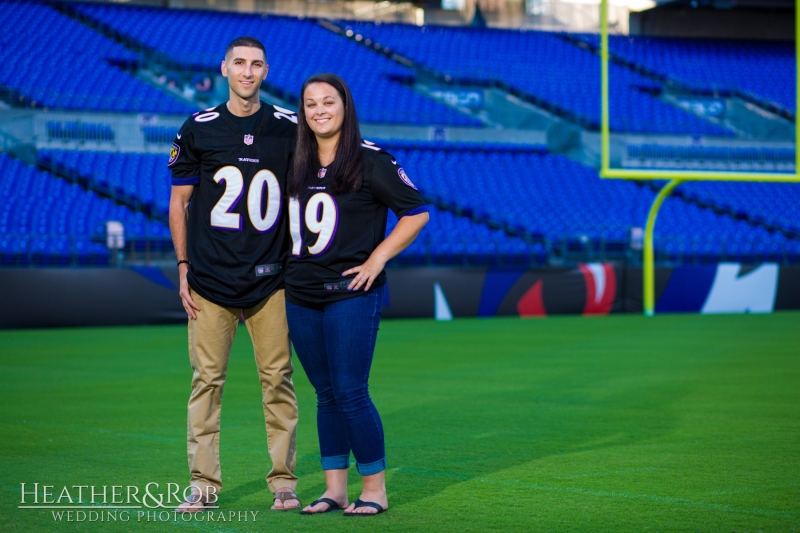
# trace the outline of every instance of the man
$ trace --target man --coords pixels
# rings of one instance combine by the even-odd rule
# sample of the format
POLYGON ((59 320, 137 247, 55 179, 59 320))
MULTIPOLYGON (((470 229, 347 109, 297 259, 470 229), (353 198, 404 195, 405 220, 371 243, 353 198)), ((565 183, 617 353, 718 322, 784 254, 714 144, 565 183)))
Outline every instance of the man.
POLYGON ((229 82, 229 102, 195 114, 184 123, 172 146, 169 163, 173 175, 169 217, 180 277, 180 296, 188 316, 189 352, 193 372, 192 389, 188 405, 188 453, 192 492, 176 510, 195 513, 215 504, 222 487, 219 452, 221 401, 230 350, 242 314, 253 344, 262 391, 269 451, 273 466, 267 477, 268 486, 275 495, 273 510, 297 509, 300 504, 294 492, 297 481, 295 476, 297 405, 292 379, 291 352, 284 307, 283 268, 288 251, 285 210, 282 206, 286 177, 296 132, 296 116, 286 109, 268 107, 260 101, 260 86, 269 71, 264 44, 252 37, 239 37, 229 45, 220 69, 229 82))

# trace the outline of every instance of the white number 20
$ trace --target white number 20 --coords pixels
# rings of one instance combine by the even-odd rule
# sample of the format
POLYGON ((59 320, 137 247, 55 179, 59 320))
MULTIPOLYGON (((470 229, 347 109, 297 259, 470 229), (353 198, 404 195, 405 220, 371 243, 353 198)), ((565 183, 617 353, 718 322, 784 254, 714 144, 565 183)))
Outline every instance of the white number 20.
MULTIPOLYGON (((252 225, 258 232, 265 233, 273 229, 280 215, 281 203, 281 192, 277 177, 270 170, 262 169, 255 175, 251 181, 247 197, 247 205, 249 218, 252 225), (262 213, 262 202, 265 187, 267 192, 266 205, 266 213, 262 213)), ((220 229, 242 231, 242 217, 237 213, 231 212, 241 198, 244 186, 244 181, 242 173, 237 167, 227 166, 220 169, 214 176, 215 183, 225 182, 225 192, 211 211, 211 226, 220 229)))
POLYGON ((336 232, 338 220, 338 209, 334 200, 329 194, 320 192, 313 195, 307 202, 304 215, 302 218, 300 202, 295 198, 290 198, 289 207, 290 231, 293 243, 292 254, 300 257, 303 244, 302 240, 301 221, 304 222, 309 231, 318 235, 316 242, 307 248, 310 255, 320 255, 328 249, 336 232))

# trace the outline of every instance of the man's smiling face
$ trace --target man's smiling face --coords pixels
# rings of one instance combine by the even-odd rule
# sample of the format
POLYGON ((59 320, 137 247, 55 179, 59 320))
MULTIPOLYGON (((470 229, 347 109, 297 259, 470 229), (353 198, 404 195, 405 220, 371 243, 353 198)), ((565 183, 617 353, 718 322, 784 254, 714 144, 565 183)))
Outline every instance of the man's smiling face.
POLYGON ((245 46, 239 46, 233 48, 227 55, 221 67, 222 74, 228 79, 230 90, 244 100, 250 100, 257 97, 261 83, 265 80, 269 69, 263 51, 258 48, 245 46))

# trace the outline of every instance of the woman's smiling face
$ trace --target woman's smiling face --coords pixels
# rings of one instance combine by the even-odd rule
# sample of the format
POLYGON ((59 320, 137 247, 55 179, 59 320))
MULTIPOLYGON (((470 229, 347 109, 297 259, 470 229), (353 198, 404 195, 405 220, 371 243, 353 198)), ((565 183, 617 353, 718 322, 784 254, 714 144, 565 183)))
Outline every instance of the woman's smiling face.
POLYGON ((303 95, 303 102, 306 120, 309 126, 318 138, 326 138, 337 137, 342 131, 345 110, 342 97, 334 87, 327 83, 321 82, 317 82, 307 85, 303 95))

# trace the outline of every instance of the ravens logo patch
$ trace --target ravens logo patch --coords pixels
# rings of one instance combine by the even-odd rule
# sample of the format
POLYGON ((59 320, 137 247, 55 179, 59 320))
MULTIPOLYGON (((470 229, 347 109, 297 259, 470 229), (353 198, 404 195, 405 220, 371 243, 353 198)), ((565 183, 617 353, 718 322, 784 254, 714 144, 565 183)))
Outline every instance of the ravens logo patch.
POLYGON ((170 158, 168 164, 168 166, 170 166, 176 162, 179 156, 180 152, 180 146, 175 143, 173 143, 170 152, 170 158))
POLYGON ((403 168, 399 168, 398 171, 398 175, 403 182, 407 185, 415 190, 419 190, 417 188, 407 175, 403 168))

